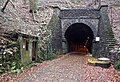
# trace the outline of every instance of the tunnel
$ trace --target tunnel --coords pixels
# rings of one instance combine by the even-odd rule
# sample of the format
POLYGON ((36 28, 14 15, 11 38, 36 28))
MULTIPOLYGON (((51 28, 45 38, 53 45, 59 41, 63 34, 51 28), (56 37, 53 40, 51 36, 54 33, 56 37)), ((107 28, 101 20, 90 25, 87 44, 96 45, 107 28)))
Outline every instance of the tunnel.
POLYGON ((75 23, 70 26, 68 28, 65 33, 65 37, 67 41, 68 52, 79 52, 84 51, 88 53, 92 53, 92 44, 93 36, 94 38, 93 32, 89 26, 83 23, 75 23))

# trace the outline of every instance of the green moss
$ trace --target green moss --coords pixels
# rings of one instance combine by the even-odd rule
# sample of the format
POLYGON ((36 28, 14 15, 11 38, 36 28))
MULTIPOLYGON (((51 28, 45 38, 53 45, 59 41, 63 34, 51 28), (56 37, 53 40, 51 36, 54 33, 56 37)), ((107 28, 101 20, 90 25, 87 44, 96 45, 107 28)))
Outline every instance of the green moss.
MULTIPOLYGON (((21 52, 22 54, 21 54, 22 56, 21 56, 21 61, 24 66, 32 62, 31 60, 31 57, 30 57, 30 50, 26 50, 26 48, 21 47, 22 48, 22 52, 21 52)), ((24 39, 22 40, 22 43, 25 43, 27 41, 24 39)), ((29 45, 29 49, 30 49, 30 45, 29 45)), ((30 44, 30 43, 29 43, 30 44)))
POLYGON ((29 56, 30 52, 28 51, 26 51, 24 55, 23 53, 22 60, 22 64, 26 65, 30 63, 31 61, 30 54, 29 56))
POLYGON ((47 27, 49 28, 47 29, 53 29, 54 28, 56 23, 58 19, 58 17, 54 15, 53 15, 47 27))
POLYGON ((38 51, 37 60, 39 62, 46 61, 47 60, 51 60, 55 58, 56 58, 56 54, 53 53, 52 44, 51 45, 52 41, 52 34, 57 23, 59 19, 56 15, 53 15, 47 27, 46 32, 44 37, 48 37, 47 38, 45 41, 45 45, 43 42, 43 44, 40 42, 38 42, 39 45, 37 46, 41 49, 38 51), (40 47, 44 46, 44 49, 40 48, 40 47))

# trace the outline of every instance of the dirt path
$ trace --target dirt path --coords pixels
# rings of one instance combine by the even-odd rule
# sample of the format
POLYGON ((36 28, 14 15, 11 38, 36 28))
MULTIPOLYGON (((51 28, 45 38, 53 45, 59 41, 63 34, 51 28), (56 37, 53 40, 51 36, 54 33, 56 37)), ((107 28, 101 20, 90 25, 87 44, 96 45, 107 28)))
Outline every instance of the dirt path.
POLYGON ((120 79, 115 78, 118 77, 114 74, 115 72, 115 71, 112 66, 108 69, 103 68, 99 67, 89 66, 87 63, 87 61, 88 57, 84 55, 83 57, 82 53, 70 53, 65 56, 59 59, 58 59, 52 63, 48 65, 44 66, 46 67, 41 68, 37 71, 34 73, 30 75, 25 77, 18 82, 120 82, 120 79))

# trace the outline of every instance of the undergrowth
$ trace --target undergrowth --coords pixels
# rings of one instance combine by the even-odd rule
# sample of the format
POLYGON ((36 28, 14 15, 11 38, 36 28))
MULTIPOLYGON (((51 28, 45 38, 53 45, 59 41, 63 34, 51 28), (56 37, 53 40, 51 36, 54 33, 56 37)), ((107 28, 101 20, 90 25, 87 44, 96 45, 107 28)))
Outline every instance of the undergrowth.
POLYGON ((1 50, 0 57, 0 61, 1 59, 0 64, 0 74, 10 71, 12 73, 20 73, 20 72, 23 68, 22 63, 21 65, 20 54, 19 44, 16 42, 11 42, 10 45, 15 45, 13 46, 15 47, 11 46, 11 48, 10 49, 6 49, 2 51, 1 50), (11 51, 11 49, 12 49, 14 51, 11 51), (15 49, 12 48, 17 48, 15 49))
POLYGON ((119 74, 120 72, 120 58, 119 60, 118 56, 120 53, 120 48, 118 48, 116 49, 117 53, 116 56, 117 56, 114 66, 114 67, 118 72, 119 74))

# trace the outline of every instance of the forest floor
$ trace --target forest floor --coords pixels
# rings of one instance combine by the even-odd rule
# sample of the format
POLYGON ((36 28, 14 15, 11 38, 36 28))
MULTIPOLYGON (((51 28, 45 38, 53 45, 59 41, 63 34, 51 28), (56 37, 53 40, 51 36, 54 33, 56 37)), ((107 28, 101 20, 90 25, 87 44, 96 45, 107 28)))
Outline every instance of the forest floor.
POLYGON ((70 53, 65 55, 60 55, 62 56, 51 61, 46 61, 42 63, 38 63, 34 64, 35 65, 30 68, 28 68, 22 71, 22 73, 12 76, 6 74, 5 78, 0 78, 1 79, 0 82, 32 82, 120 82, 120 76, 114 68, 112 64, 111 67, 107 68, 104 68, 96 66, 92 66, 87 63, 88 58, 92 58, 88 56, 87 56, 83 53, 70 53))

